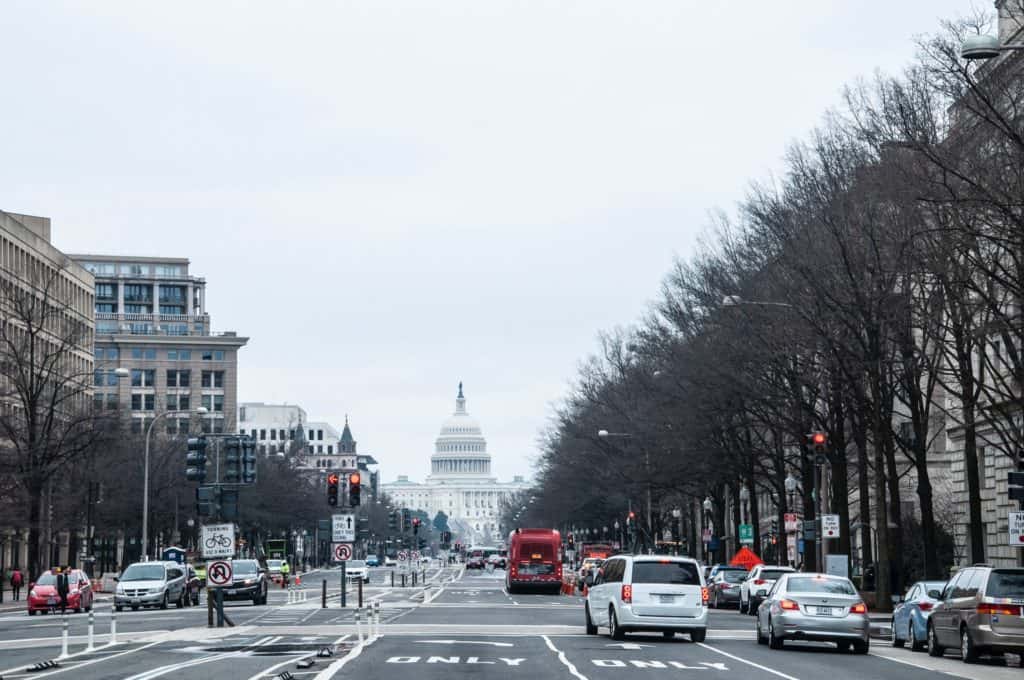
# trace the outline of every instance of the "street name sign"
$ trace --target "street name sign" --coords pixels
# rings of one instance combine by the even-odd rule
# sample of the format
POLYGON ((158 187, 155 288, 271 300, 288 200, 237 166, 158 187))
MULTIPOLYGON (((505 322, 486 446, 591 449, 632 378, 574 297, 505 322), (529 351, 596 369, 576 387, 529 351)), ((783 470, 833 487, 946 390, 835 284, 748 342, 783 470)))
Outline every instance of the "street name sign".
POLYGON ((822 533, 824 538, 835 539, 840 537, 840 519, 839 515, 831 514, 822 515, 822 533))
POLYGON ((332 543, 332 553, 334 561, 346 561, 352 558, 352 543, 332 543))
POLYGON ((336 543, 351 543, 355 541, 356 525, 355 516, 352 514, 334 514, 332 517, 332 541, 336 543))
POLYGON ((233 582, 233 570, 231 561, 219 560, 208 563, 207 572, 207 580, 210 585, 218 587, 229 585, 233 582))
POLYGON ((1008 545, 1016 547, 1024 547, 1024 512, 1014 511, 1008 512, 1008 526, 1009 540, 1008 545))
POLYGON ((739 527, 739 539, 741 544, 748 544, 752 545, 754 541, 753 538, 753 526, 750 524, 741 524, 739 527))
POLYGON ((233 523, 202 525, 201 537, 202 557, 206 559, 232 557, 235 551, 235 530, 233 523))

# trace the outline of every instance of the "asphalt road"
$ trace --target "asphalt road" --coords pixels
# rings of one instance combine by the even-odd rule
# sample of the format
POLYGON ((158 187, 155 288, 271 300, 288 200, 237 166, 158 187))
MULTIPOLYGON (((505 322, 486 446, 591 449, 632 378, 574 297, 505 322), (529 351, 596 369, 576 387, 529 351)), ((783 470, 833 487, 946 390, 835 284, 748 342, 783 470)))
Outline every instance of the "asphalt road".
POLYGON ((391 588, 389 570, 373 569, 371 583, 364 588, 364 605, 379 604, 381 635, 370 638, 364 609, 358 628, 355 621, 356 589, 351 589, 347 609, 340 608, 338 571, 306 573, 297 595, 275 588, 266 607, 231 602, 228 613, 235 627, 207 628, 205 607, 118 613, 118 643, 109 646, 110 600, 99 600, 95 617, 95 651, 87 652, 87 615, 68 615, 69 655, 55 667, 29 673, 31 665, 60 657, 62 616, 29 617, 23 611, 0 608, 0 675, 2 679, 57 676, 72 678, 239 678, 253 680, 279 678, 284 671, 301 680, 353 677, 370 680, 414 677, 441 680, 460 675, 541 680, 600 680, 620 678, 771 678, 848 680, 870 678, 909 680, 947 676, 989 680, 1021 677, 1020 658, 1011 655, 966 666, 952 652, 940 660, 874 639, 869 656, 839 653, 832 644, 789 643, 779 652, 755 643, 752 618, 733 611, 712 610, 707 641, 698 644, 681 635, 667 641, 660 635, 633 634, 620 643, 610 640, 603 629, 598 636, 588 636, 583 629, 581 597, 507 593, 502 586, 503 572, 489 574, 437 566, 429 568, 427 586, 391 588), (328 582, 328 608, 320 608, 322 582, 328 582), (304 669, 296 664, 312 660, 314 665, 304 669))

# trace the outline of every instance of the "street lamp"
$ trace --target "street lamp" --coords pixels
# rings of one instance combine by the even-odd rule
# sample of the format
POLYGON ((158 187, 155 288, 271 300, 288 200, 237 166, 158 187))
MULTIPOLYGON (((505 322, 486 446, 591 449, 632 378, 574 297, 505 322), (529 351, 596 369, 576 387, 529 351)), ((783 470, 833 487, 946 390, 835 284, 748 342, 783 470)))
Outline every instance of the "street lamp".
MULTIPOLYGON (((711 521, 711 515, 713 507, 713 502, 708 494, 702 504, 705 520, 705 526, 710 530, 711 538, 715 537, 711 521)), ((706 547, 709 556, 713 557, 713 552, 710 548, 711 543, 710 539, 706 547)))
MULTIPOLYGON (((878 543, 877 534, 877 530, 871 524, 861 521, 857 521, 850 525, 850 531, 853 532, 859 531, 866 526, 871 530, 874 545, 873 560, 872 560, 875 567, 875 578, 877 578, 877 561, 878 557, 877 548, 878 543)), ((861 587, 864 588, 864 578, 862 573, 861 587)))
POLYGON ((740 486, 739 497, 741 503, 742 515, 742 523, 747 523, 748 504, 750 497, 749 490, 745 484, 740 486))
POLYGON ((1010 44, 1001 45, 997 36, 985 35, 976 35, 968 38, 962 43, 960 55, 964 60, 986 60, 999 56, 1000 52, 1015 50, 1024 50, 1024 43, 1010 44))
POLYGON ((784 481, 784 485, 789 497, 789 506, 790 512, 794 512, 794 497, 799 485, 799 480, 794 476, 791 470, 784 481))
MULTIPOLYGON (((164 411, 153 418, 146 430, 144 454, 144 470, 142 528, 142 561, 148 561, 148 499, 149 477, 149 459, 150 439, 152 430, 157 421, 169 415, 192 414, 205 415, 209 410, 205 407, 201 406, 193 411, 164 411)), ((119 370, 128 370, 126 369, 116 369, 115 373, 119 370)))
POLYGON ((724 296, 721 303, 723 307, 734 307, 743 305, 764 306, 781 307, 794 309, 796 307, 791 304, 782 302, 745 300, 741 296, 735 295, 724 296))
POLYGON ((682 511, 678 506, 671 509, 671 514, 678 524, 677 545, 677 554, 681 552, 682 539, 683 535, 683 530, 682 511))

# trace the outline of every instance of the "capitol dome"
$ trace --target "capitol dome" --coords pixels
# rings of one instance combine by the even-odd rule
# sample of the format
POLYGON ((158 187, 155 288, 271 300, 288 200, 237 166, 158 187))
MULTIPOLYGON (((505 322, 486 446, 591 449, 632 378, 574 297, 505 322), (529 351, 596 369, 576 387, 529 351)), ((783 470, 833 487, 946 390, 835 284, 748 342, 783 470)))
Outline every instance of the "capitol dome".
POLYGON ((490 456, 487 452, 487 446, 479 422, 466 412, 466 400, 463 393, 462 383, 460 383, 454 414, 444 421, 435 443, 435 452, 431 459, 431 477, 455 475, 490 475, 490 456))

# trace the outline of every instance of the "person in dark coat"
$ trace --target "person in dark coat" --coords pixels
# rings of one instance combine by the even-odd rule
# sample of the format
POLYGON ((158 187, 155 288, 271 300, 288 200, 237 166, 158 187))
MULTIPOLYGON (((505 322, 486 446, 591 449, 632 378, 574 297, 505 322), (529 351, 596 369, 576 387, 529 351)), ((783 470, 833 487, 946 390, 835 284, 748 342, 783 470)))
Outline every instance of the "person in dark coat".
POLYGON ((70 590, 69 575, 69 570, 67 567, 63 568, 58 567, 56 577, 56 589, 60 599, 61 614, 65 614, 68 603, 68 595, 70 590))
POLYGON ((13 594, 13 600, 20 600, 20 591, 23 585, 24 578, 19 569, 16 567, 12 569, 10 576, 10 582, 13 594))

